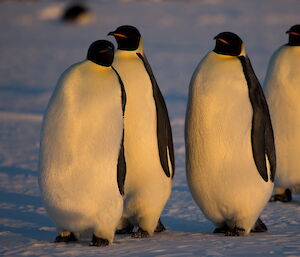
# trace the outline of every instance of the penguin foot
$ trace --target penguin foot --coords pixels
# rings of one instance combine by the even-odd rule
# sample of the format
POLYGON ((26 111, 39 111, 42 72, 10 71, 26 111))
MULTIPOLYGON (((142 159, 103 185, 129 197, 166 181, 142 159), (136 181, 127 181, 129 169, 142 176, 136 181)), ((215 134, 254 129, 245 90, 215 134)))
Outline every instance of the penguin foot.
POLYGON ((100 238, 94 235, 93 236, 92 240, 89 245, 89 246, 104 247, 109 245, 109 241, 105 239, 100 238))
POLYGON ((229 228, 227 225, 223 225, 225 226, 215 228, 213 232, 214 233, 228 233, 226 232, 230 229, 229 228))
POLYGON ((166 230, 165 226, 163 224, 159 218, 159 220, 157 226, 154 232, 157 233, 158 233, 162 232, 166 230))
POLYGON ((139 228, 137 232, 133 232, 131 235, 132 238, 145 238, 150 237, 149 233, 148 232, 143 230, 144 229, 139 228))
POLYGON ((267 227, 259 217, 251 230, 251 232, 256 232, 254 233, 261 232, 266 232, 268 230, 267 227))
POLYGON ((283 202, 288 202, 292 201, 292 193, 290 189, 286 189, 284 193, 282 194, 276 194, 271 197, 270 202, 274 202, 278 201, 283 202))
POLYGON ((66 243, 78 241, 78 240, 74 234, 75 233, 70 232, 72 233, 67 234, 69 235, 63 236, 63 233, 62 233, 58 236, 56 237, 54 242, 57 243, 63 242, 66 243))
POLYGON ((228 229, 226 233, 225 232, 225 236, 243 236, 245 231, 244 229, 236 227, 235 227, 231 229, 228 229))
POLYGON ((121 229, 116 230, 116 234, 131 234, 133 232, 134 226, 130 224, 125 227, 121 229))

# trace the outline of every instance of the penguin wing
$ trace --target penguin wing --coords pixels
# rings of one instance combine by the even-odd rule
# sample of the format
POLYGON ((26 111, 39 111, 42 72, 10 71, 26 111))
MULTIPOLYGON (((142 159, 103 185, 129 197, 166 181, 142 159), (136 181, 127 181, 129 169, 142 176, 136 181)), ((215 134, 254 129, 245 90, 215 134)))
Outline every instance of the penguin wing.
POLYGON ((124 195, 124 186, 126 174, 126 164, 124 150, 124 131, 123 129, 122 142, 121 140, 121 145, 119 153, 117 168, 117 177, 118 187, 121 195, 124 195))
MULTIPOLYGON (((123 128, 123 132, 121 144, 119 154, 117 168, 117 177, 118 187, 121 195, 124 195, 124 186, 126 174, 126 164, 124 150, 124 130, 123 128)), ((113 70, 118 78, 120 86, 121 92, 122 106, 123 116, 124 116, 126 104, 126 94, 125 90, 124 85, 120 76, 116 70, 113 66, 111 66, 113 70)))
POLYGON ((275 174, 276 168, 276 158, 274 138, 273 130, 269 111, 267 103, 262 89, 258 79, 255 74, 248 56, 239 56, 243 69, 244 74, 246 79, 249 91, 249 96, 253 111, 251 138, 252 148, 254 160, 259 173, 263 179, 267 182, 268 180, 268 175, 266 161, 266 155, 270 165, 271 177, 271 181, 274 181, 275 174))
POLYGON ((264 95, 263 91, 261 87, 259 87, 260 95, 260 97, 262 100, 266 121, 265 126, 265 148, 269 163, 270 163, 271 177, 271 181, 273 181, 274 182, 276 170, 276 152, 275 145, 274 134, 272 126, 270 114, 267 102, 264 95))
POLYGON ((123 115, 124 117, 126 102, 126 93, 124 85, 122 80, 119 74, 116 69, 112 66, 111 66, 113 70, 118 78, 120 86, 121 91, 122 107, 123 115))
POLYGON ((145 67, 150 78, 152 84, 153 94, 155 101, 156 108, 157 114, 157 132, 158 142, 160 161, 164 171, 167 177, 170 177, 171 175, 169 164, 169 158, 171 163, 172 169, 172 179, 174 176, 175 170, 174 151, 171 127, 167 109, 164 99, 161 93, 153 73, 151 68, 145 55, 146 54, 137 53, 138 57, 142 60, 145 67))

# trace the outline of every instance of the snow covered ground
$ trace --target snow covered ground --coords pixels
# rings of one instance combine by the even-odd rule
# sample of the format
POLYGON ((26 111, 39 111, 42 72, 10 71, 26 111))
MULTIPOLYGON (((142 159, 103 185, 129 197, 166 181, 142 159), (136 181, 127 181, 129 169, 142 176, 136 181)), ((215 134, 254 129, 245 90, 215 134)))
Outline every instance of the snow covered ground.
POLYGON ((186 184, 184 162, 185 158, 183 130, 189 80, 198 62, 214 45, 213 37, 220 32, 228 30, 238 33, 244 40, 255 70, 262 82, 270 55, 278 47, 286 42, 287 37, 284 33, 290 26, 300 22, 299 17, 300 5, 298 0, 247 1, 223 0, 168 0, 135 0, 104 0, 87 2, 93 13, 93 22, 87 25, 77 25, 63 24, 57 20, 67 1, 48 1, 0 1, 0 182, 0 256, 178 256, 300 256, 300 195, 296 196, 294 201, 288 204, 276 203, 269 203, 262 214, 262 218, 269 228, 269 232, 261 234, 253 234, 248 237, 235 238, 212 234, 213 227, 204 217, 193 201, 186 184), (177 168, 171 197, 163 213, 162 219, 169 230, 149 239, 132 239, 128 236, 117 236, 112 246, 100 249, 87 246, 88 242, 64 245, 51 243, 56 235, 55 228, 47 216, 42 205, 37 184, 37 169, 40 125, 45 107, 60 74, 70 65, 84 58, 89 44, 94 40, 106 38, 108 32, 123 24, 131 24, 137 26, 143 34, 145 50, 166 100, 169 110, 173 128, 177 168))

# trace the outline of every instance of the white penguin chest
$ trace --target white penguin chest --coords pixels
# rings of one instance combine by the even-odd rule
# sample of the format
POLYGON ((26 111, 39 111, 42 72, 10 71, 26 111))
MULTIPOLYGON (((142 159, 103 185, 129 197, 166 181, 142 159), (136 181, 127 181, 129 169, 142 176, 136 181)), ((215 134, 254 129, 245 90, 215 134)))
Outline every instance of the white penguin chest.
POLYGON ((247 83, 243 72, 241 63, 237 58, 225 57, 217 62, 214 58, 221 58, 212 52, 198 69, 198 74, 195 75, 192 87, 191 86, 192 94, 191 104, 192 112, 196 118, 196 122, 201 120, 201 124, 197 124, 206 136, 221 146, 226 143, 234 144, 235 140, 238 141, 251 131, 252 112, 252 107, 250 102, 247 83))
POLYGON ((300 63, 300 47, 293 47, 283 46, 272 59, 267 76, 265 84, 267 89, 267 97, 270 108, 273 123, 277 126, 281 123, 281 125, 285 128, 291 124, 295 124, 300 125, 298 121, 300 121, 294 113, 300 113, 300 105, 299 101, 300 89, 300 75, 299 71, 300 63))
MULTIPOLYGON (((42 163, 42 170, 47 178, 47 184, 58 184, 62 187, 66 188, 70 187, 71 193, 85 183, 93 184, 98 183, 99 174, 106 177, 114 185, 116 185, 116 175, 107 175, 107 169, 114 170, 118 157, 123 127, 120 85, 113 71, 93 70, 94 66, 88 62, 83 62, 78 68, 74 68, 75 72, 71 70, 62 80, 50 102, 44 121, 43 136, 41 149, 42 163), (114 118, 107 122, 112 115, 114 118), (89 179, 93 176, 98 179, 89 179)), ((55 190, 60 191, 59 186, 56 186, 55 190)))
POLYGON ((113 65, 119 73, 124 83, 127 98, 126 109, 125 122, 129 119, 134 119, 138 118, 138 120, 135 120, 135 127, 140 125, 145 124, 149 125, 153 120, 156 116, 156 112, 155 103, 153 96, 152 84, 148 74, 141 59, 134 53, 129 54, 127 55, 121 51, 121 53, 117 52, 116 55, 115 61, 113 65))
POLYGON ((248 86, 243 71, 242 66, 238 58, 221 56, 221 57, 211 51, 199 65, 191 82, 186 124, 187 179, 195 201, 200 205, 205 215, 215 222, 221 222, 225 219, 230 219, 237 213, 253 213, 252 209, 257 213, 265 202, 272 190, 272 183, 265 183, 258 172, 254 161, 251 142, 251 135, 253 111, 249 96, 248 86), (256 195, 258 204, 254 206, 251 201, 254 193, 256 195))
POLYGON ((277 178, 276 182, 281 186, 288 187, 300 181, 300 175, 299 168, 300 162, 299 157, 300 151, 299 147, 300 137, 299 126, 300 128, 300 75, 299 71, 300 63, 300 47, 283 46, 274 54, 269 65, 267 76, 265 80, 266 94, 270 110, 274 132, 277 155, 277 170, 276 174, 277 178))
POLYGON ((131 155, 139 155, 139 152, 144 155, 146 151, 150 153, 157 151, 157 122, 155 101, 153 95, 152 83, 141 59, 134 53, 127 56, 121 50, 121 54, 117 52, 114 64, 113 64, 119 73, 124 83, 127 98, 126 107, 124 118, 125 146, 125 151, 131 155))
POLYGON ((113 65, 119 73, 124 83, 127 98, 126 107, 124 118, 124 144, 127 169, 125 184, 125 193, 134 192, 138 197, 140 191, 145 191, 154 193, 157 188, 161 188, 158 191, 164 190, 165 187, 168 191, 169 186, 165 184, 170 182, 165 175, 160 162, 158 147, 157 128, 157 120, 155 100, 153 94, 153 90, 151 81, 142 61, 135 53, 126 53, 126 51, 118 51, 116 55, 113 65))
POLYGON ((212 180, 214 184, 218 181, 222 184, 223 179, 235 178, 239 179, 241 172, 246 173, 247 178, 254 176, 259 180, 259 175, 256 169, 252 153, 251 138, 251 132, 253 111, 249 97, 247 82, 244 76, 241 63, 237 58, 225 57, 221 59, 214 53, 209 53, 197 69, 192 80, 190 87, 190 95, 187 116, 186 132, 187 154, 187 162, 190 167, 188 168, 190 176, 203 177, 202 181, 207 181, 212 180), (198 173, 199 167, 202 171, 198 173))

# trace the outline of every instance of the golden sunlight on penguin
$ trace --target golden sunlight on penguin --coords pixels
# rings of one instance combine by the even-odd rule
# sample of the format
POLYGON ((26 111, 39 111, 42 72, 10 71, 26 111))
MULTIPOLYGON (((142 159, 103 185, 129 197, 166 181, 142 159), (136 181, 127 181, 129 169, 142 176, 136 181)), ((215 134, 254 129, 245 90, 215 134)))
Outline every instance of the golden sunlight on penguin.
POLYGON ((289 36, 288 43, 282 46, 274 52, 270 60, 264 85, 272 119, 274 130, 277 154, 277 171, 275 181, 276 189, 271 201, 275 201, 288 202, 292 200, 292 188, 300 185, 300 149, 299 145, 300 139, 300 75, 299 69, 300 65, 300 25, 294 25, 286 32, 289 36))
POLYGON ((126 178, 124 188, 124 208, 122 218, 119 224, 117 234, 127 233, 132 234, 135 238, 152 236, 156 232, 163 232, 165 228, 160 219, 161 214, 165 205, 171 194, 171 187, 175 169, 174 160, 174 154, 172 134, 170 122, 165 102, 144 52, 142 42, 142 37, 137 28, 128 25, 124 25, 109 33, 108 35, 114 36, 118 45, 118 50, 116 51, 113 66, 119 73, 123 81, 127 97, 127 101, 126 110, 124 116, 124 145, 127 170, 126 178), (133 232, 134 226, 138 227, 138 232, 133 232))
POLYGON ((272 127, 267 104, 261 87, 251 65, 250 60, 246 54, 242 40, 236 34, 229 32, 222 32, 215 37, 216 42, 214 50, 209 52, 201 61, 195 71, 190 83, 185 132, 186 146, 186 168, 188 184, 194 199, 204 214, 216 226, 215 233, 224 233, 228 236, 248 235, 250 231, 259 232, 268 230, 259 218, 260 214, 271 196, 276 166, 275 148, 272 127))
POLYGON ((54 242, 65 242, 76 241, 89 230, 88 235, 92 237, 91 246, 105 246, 113 242, 115 231, 122 214, 123 204, 122 195, 124 191, 124 183, 126 168, 123 147, 123 114, 125 110, 126 96, 122 82, 118 74, 111 66, 114 56, 114 45, 108 41, 100 40, 91 44, 88 51, 87 59, 75 64, 70 67, 61 75, 54 92, 49 102, 44 118, 41 136, 39 185, 46 210, 56 226, 59 234, 54 242), (107 117, 112 117, 109 121, 109 127, 107 117))

